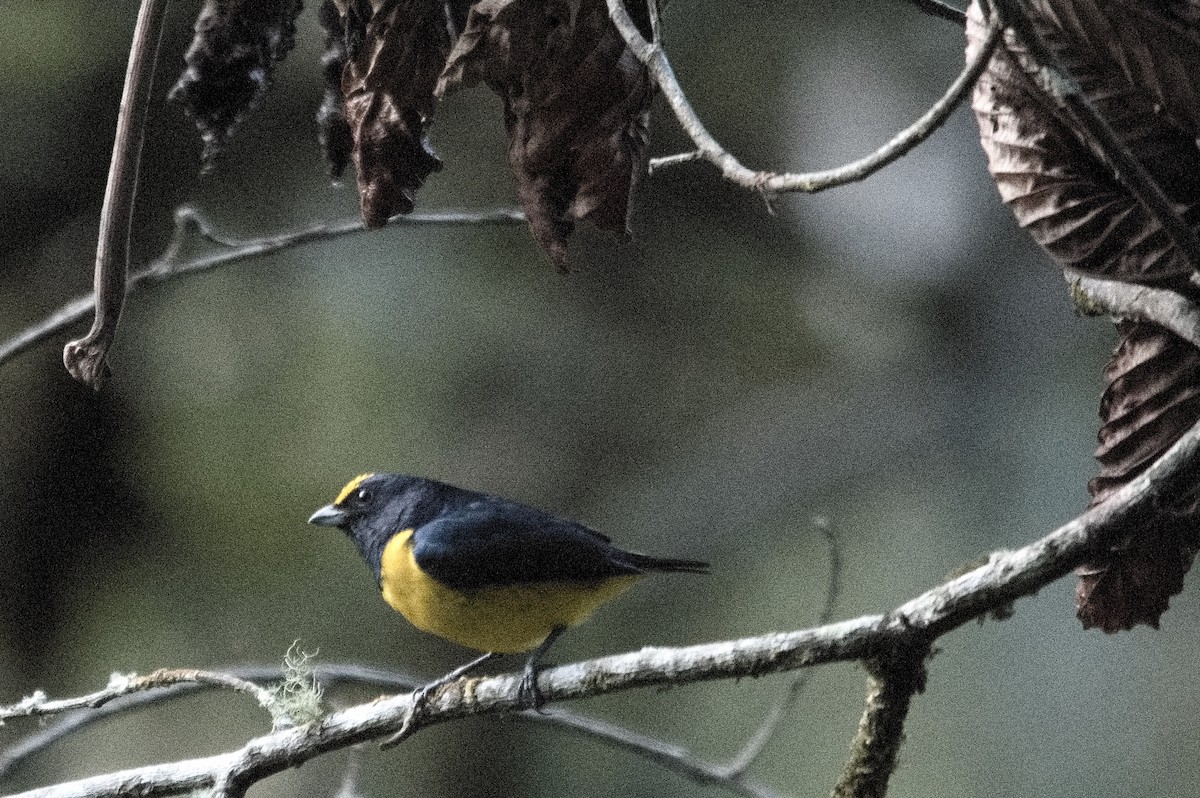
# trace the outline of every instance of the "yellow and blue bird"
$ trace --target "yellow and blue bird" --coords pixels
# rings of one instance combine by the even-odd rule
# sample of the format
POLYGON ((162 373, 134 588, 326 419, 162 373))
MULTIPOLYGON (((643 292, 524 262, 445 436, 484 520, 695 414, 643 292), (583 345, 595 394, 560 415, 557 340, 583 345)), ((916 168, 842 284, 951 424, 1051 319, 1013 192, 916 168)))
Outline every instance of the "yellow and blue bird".
POLYGON ((350 536, 372 572, 386 602, 419 629, 488 654, 434 683, 439 684, 498 654, 530 651, 519 688, 522 700, 537 709, 542 703, 535 676, 542 656, 563 630, 586 620, 599 605, 615 597, 651 572, 706 573, 710 565, 697 560, 657 558, 620 549, 602 534, 586 526, 504 498, 460 488, 434 480, 400 474, 380 473, 357 476, 340 491, 334 502, 314 512, 308 523, 336 527, 350 536))

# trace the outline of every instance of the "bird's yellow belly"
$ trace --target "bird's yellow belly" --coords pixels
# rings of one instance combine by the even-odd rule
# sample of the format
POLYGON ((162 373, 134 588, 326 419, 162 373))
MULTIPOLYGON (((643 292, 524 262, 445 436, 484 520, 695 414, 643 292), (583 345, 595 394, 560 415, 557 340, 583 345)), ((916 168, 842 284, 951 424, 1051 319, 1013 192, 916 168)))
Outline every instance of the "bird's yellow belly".
POLYGON ((406 530, 393 537, 383 551, 381 566, 381 585, 384 600, 418 628, 462 645, 484 651, 511 653, 526 651, 540 644, 555 627, 580 624, 600 605, 629 588, 641 576, 631 575, 584 583, 555 583, 486 588, 468 593, 453 590, 424 573, 416 564, 412 551, 412 530, 406 530))

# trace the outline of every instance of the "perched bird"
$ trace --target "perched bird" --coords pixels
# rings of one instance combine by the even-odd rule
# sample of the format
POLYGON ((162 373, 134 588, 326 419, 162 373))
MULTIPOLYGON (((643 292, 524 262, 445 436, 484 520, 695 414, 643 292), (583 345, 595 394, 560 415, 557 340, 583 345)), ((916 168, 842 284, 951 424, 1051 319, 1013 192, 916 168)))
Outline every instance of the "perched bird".
POLYGON ((605 536, 581 524, 501 497, 462 489, 433 480, 399 474, 364 474, 350 481, 332 503, 314 512, 308 523, 340 528, 353 540, 374 575, 385 601, 420 629, 487 654, 425 687, 426 692, 498 654, 530 651, 519 688, 522 699, 536 709, 543 703, 535 681, 539 660, 566 627, 583 623, 600 604, 616 596, 653 571, 707 573, 708 563, 693 560, 656 558, 619 549, 605 536))

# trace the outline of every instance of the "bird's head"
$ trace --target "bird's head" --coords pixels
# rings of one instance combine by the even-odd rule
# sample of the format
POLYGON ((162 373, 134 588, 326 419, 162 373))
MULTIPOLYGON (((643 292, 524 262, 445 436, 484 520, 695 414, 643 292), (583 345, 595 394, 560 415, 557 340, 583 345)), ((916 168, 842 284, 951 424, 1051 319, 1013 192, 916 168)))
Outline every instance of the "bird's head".
POLYGON ((367 473, 354 478, 343 487, 333 502, 320 508, 310 516, 307 523, 339 528, 352 539, 377 576, 383 549, 391 538, 400 531, 421 525, 434 516, 440 504, 438 497, 438 482, 401 474, 367 473))

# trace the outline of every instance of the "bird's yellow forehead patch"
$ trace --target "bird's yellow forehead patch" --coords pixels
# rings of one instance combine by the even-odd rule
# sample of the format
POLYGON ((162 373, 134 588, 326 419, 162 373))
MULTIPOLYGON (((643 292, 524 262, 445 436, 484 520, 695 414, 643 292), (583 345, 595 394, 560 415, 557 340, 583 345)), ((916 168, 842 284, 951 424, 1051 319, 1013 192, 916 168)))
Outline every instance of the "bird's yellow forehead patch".
POLYGON ((359 475, 346 484, 338 494, 333 504, 337 506, 341 505, 363 482, 374 475, 373 472, 359 475))

